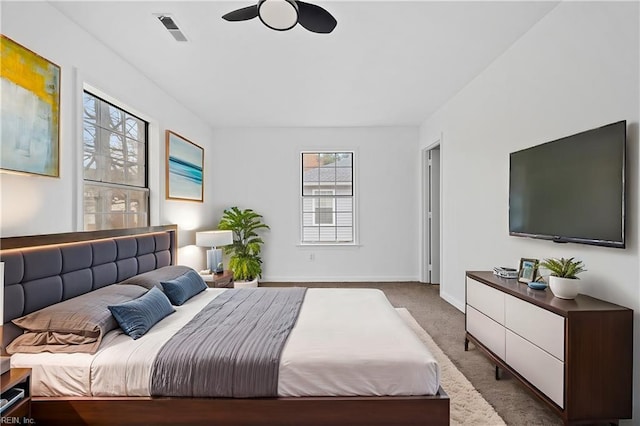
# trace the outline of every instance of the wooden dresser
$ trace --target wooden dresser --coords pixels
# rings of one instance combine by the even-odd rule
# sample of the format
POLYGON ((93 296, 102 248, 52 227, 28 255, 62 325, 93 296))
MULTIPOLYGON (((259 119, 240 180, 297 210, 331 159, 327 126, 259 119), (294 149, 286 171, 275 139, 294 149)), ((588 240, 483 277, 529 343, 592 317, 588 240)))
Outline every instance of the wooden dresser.
POLYGON ((557 413, 566 424, 589 422, 615 422, 632 417, 633 315, 633 310, 580 294, 575 300, 556 299, 549 290, 534 290, 516 280, 500 278, 489 272, 468 272, 466 274, 466 322, 465 351, 470 340, 501 368, 510 372, 557 413))

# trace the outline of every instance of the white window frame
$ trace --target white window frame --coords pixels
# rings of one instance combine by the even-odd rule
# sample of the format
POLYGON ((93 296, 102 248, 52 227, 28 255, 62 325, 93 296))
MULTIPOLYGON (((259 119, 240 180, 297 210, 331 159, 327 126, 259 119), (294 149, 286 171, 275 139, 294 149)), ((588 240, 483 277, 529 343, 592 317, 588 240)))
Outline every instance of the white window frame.
MULTIPOLYGON (((78 85, 78 113, 77 117, 78 121, 79 143, 76 149, 79 166, 77 176, 78 188, 76 192, 78 209, 76 218, 74 220, 76 223, 76 228, 81 231, 85 231, 84 208, 84 194, 85 184, 96 186, 103 186, 116 189, 144 191, 146 193, 147 223, 145 226, 151 226, 159 221, 153 219, 158 216, 158 206, 152 206, 151 186, 153 181, 151 177, 153 168, 150 164, 151 162, 150 142, 152 137, 156 132, 152 130, 152 124, 149 118, 134 109, 127 106, 96 88, 86 83, 78 85), (107 103, 112 105, 128 114, 146 122, 145 161, 146 176, 145 179, 145 186, 139 186, 88 180, 84 180, 84 137, 82 136, 84 131, 84 94, 85 92, 107 103)), ((128 198, 125 200, 127 207, 130 202, 128 198)), ((107 228, 99 228, 98 230, 109 229, 107 228)))
MULTIPOLYGON (((296 154, 296 160, 299 165, 298 187, 299 195, 299 240, 296 245, 300 247, 329 247, 333 246, 340 247, 360 247, 359 238, 358 191, 359 186, 358 179, 359 172, 358 159, 358 151, 352 148, 348 149, 334 149, 330 150, 324 149, 300 148, 296 154), (352 241, 304 241, 304 210, 303 183, 304 168, 302 158, 302 154, 326 154, 337 153, 350 153, 352 156, 352 193, 351 197, 352 203, 352 241)), ((336 210, 337 206, 333 209, 336 210)), ((335 224, 330 226, 336 226, 335 224)))
POLYGON ((84 181, 83 177, 84 157, 83 143, 78 142, 83 136, 83 116, 84 112, 83 93, 86 90, 107 101, 117 105, 148 122, 147 164, 149 196, 149 218, 150 226, 161 225, 160 216, 164 193, 161 189, 164 182, 164 176, 161 167, 164 161, 164 144, 153 142, 161 140, 160 126, 158 120, 121 99, 117 99, 111 96, 87 74, 80 68, 72 67, 74 84, 73 105, 74 115, 72 132, 75 143, 69 144, 76 167, 72 167, 72 202, 75 207, 72 211, 72 220, 73 228, 77 231, 84 231, 84 181))

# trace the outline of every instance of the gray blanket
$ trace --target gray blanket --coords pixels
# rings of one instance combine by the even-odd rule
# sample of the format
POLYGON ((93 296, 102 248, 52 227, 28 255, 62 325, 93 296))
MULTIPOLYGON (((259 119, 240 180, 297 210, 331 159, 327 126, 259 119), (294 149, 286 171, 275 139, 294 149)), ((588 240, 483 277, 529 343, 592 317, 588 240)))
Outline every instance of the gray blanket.
POLYGON ((212 301, 162 347, 154 362, 151 380, 151 394, 155 396, 198 397, 277 397, 278 373, 281 351, 297 319, 306 289, 302 288, 255 288, 227 290, 212 301))

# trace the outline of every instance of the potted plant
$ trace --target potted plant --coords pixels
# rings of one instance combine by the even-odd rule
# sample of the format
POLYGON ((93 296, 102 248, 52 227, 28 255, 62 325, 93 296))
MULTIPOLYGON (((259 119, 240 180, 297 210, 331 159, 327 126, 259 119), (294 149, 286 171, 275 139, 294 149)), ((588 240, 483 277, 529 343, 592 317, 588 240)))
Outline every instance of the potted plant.
POLYGON ((229 268, 234 272, 235 287, 257 287, 259 277, 261 277, 262 269, 261 249, 264 242, 259 236, 256 231, 263 229, 269 229, 269 226, 262 222, 262 216, 251 209, 240 210, 239 208, 234 206, 225 210, 217 228, 224 230, 231 230, 233 233, 233 243, 224 248, 225 252, 230 255, 229 268))
POLYGON ((540 263, 540 266, 550 271, 549 282, 549 286, 555 297, 566 299, 574 299, 578 293, 578 274, 586 270, 582 261, 575 261, 573 257, 568 259, 563 258, 557 259, 546 259, 540 263))

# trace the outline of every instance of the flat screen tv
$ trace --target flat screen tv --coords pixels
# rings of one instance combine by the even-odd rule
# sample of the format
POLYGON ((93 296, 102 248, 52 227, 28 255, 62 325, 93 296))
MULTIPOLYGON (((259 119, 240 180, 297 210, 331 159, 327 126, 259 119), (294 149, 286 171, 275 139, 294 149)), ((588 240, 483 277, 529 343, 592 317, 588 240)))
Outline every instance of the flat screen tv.
POLYGON ((509 235, 546 239, 558 242, 571 242, 621 248, 625 248, 625 168, 626 120, 614 123, 515 152, 510 154, 509 215, 509 235))

